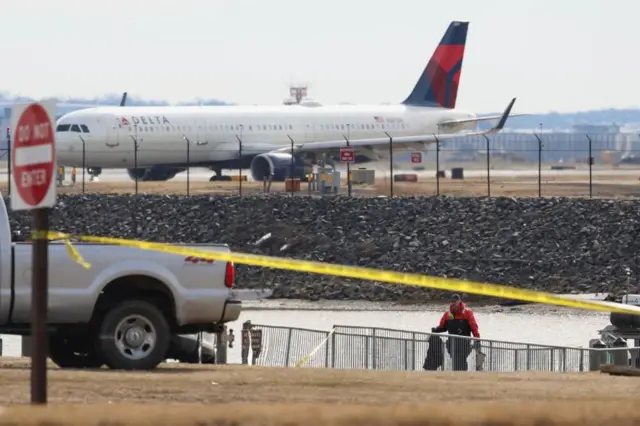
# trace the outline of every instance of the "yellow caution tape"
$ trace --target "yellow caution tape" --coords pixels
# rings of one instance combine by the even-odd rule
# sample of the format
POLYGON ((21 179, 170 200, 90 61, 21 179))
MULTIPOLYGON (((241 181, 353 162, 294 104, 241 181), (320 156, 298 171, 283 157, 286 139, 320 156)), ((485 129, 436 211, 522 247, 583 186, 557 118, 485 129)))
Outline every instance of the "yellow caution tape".
MULTIPOLYGON (((430 277, 413 273, 403 273, 356 266, 338 265, 315 261, 309 261, 249 254, 207 251, 161 243, 92 236, 77 236, 56 232, 33 232, 33 239, 66 240, 74 240, 122 246, 146 250, 231 262, 253 266, 345 277, 373 281, 422 287, 501 298, 587 310, 633 314, 640 315, 640 307, 603 301, 580 300, 554 294, 493 284, 468 281, 451 278, 430 277)), ((73 258, 86 263, 76 250, 73 258)))
POLYGON ((298 368, 302 366, 308 362, 313 356, 328 340, 334 332, 336 328, 332 328, 331 330, 323 341, 307 355, 302 358, 298 363, 296 363, 295 367, 298 368))
POLYGON ((85 261, 78 252, 68 239, 63 239, 64 243, 67 250, 67 251, 74 260, 82 266, 87 269, 91 268, 91 264, 85 261))

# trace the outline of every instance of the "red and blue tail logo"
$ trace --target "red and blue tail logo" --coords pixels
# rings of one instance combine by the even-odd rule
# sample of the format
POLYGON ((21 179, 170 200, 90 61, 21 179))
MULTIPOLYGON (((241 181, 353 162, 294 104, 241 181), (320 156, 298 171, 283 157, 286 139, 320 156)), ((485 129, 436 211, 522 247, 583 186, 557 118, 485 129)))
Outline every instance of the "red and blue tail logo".
POLYGON ((455 108, 468 28, 469 22, 453 21, 449 26, 412 92, 403 103, 404 105, 455 108))

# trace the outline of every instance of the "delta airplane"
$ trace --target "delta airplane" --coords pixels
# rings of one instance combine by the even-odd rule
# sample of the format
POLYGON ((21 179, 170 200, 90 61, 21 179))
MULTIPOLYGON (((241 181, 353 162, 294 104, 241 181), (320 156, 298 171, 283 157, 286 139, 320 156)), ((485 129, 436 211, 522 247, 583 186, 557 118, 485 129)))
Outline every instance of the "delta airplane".
POLYGON ((449 26, 413 90, 400 105, 339 105, 325 106, 310 102, 293 105, 263 106, 222 106, 100 107, 78 110, 65 115, 58 120, 56 129, 57 159, 60 166, 86 167, 93 176, 98 176, 103 168, 126 168, 131 179, 145 181, 162 181, 170 179, 188 167, 206 167, 217 173, 210 180, 220 179, 222 169, 249 169, 251 179, 282 181, 293 171, 295 177, 304 177, 320 159, 329 164, 338 159, 340 148, 348 145, 356 149, 356 162, 388 160, 390 142, 395 153, 406 151, 426 151, 428 145, 464 135, 479 135, 497 132, 503 128, 515 101, 511 101, 502 115, 478 118, 474 113, 455 109, 469 22, 453 21, 449 26), (479 121, 497 120, 497 125, 487 132, 469 132, 476 128, 479 121))

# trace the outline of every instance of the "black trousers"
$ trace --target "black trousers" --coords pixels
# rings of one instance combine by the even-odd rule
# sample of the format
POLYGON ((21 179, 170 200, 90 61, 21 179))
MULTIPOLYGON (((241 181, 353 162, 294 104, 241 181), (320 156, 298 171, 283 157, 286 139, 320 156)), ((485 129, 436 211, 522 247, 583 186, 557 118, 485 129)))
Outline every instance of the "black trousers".
POLYGON ((454 335, 450 335, 446 343, 447 351, 451 357, 454 371, 468 371, 468 364, 467 359, 472 350, 471 341, 468 339, 458 338, 454 335))

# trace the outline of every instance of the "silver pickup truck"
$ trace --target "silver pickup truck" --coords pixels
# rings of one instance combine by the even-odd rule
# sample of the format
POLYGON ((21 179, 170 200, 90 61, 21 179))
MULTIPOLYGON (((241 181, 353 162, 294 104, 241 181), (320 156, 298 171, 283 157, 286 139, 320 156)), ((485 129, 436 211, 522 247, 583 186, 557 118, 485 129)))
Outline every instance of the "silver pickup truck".
MULTIPOLYGON (((91 266, 88 270, 73 260, 61 242, 49 242, 49 291, 48 302, 49 356, 59 367, 78 368, 98 368, 105 364, 112 369, 152 369, 169 357, 173 336, 203 332, 218 332, 225 323, 237 320, 241 312, 241 301, 234 297, 235 270, 233 263, 224 262, 118 246, 87 243, 73 243, 77 250, 91 266)), ((0 204, 0 334, 29 335, 31 315, 32 247, 30 242, 16 242, 10 228, 6 206, 3 200, 0 204)), ((212 244, 187 246, 208 251, 231 251, 227 245, 212 244)))

